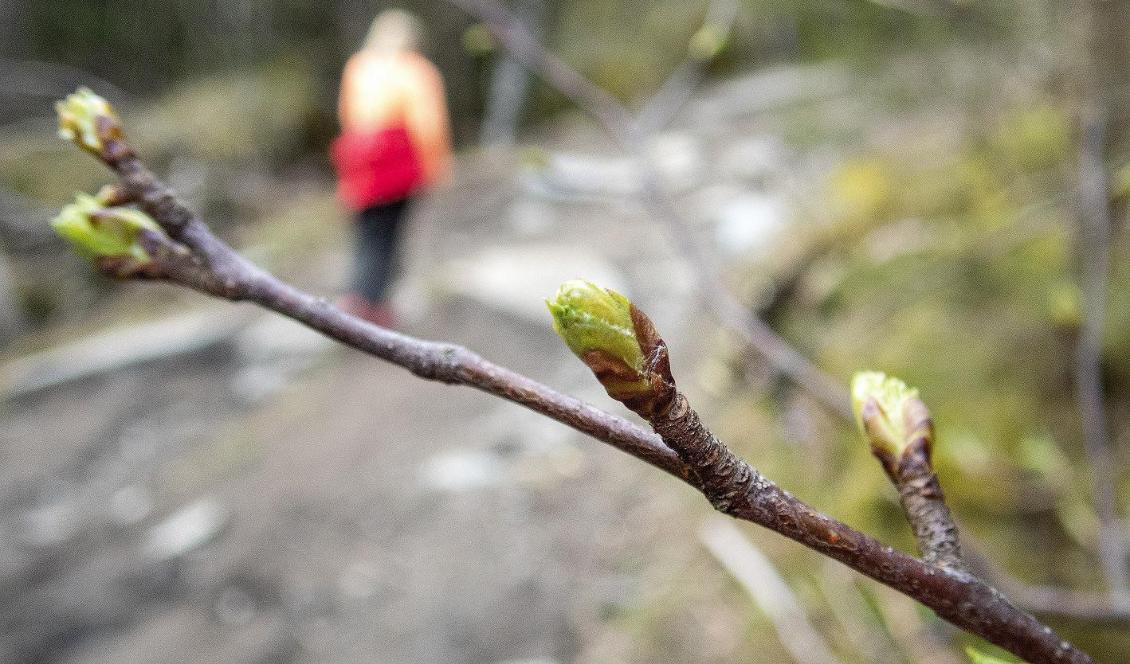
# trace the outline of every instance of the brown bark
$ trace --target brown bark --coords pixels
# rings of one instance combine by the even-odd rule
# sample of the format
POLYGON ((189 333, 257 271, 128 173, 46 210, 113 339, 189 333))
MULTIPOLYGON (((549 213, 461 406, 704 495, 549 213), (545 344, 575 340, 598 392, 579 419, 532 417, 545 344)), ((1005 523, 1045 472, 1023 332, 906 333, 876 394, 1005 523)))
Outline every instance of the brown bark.
POLYGON ((1031 616, 1011 604, 1000 592, 963 570, 930 565, 896 551, 804 504, 769 480, 729 450, 703 424, 682 393, 677 395, 670 409, 651 420, 653 427, 694 471, 707 498, 719 511, 769 528, 916 599, 952 623, 1032 662, 1091 662, 1090 658, 1031 616))
POLYGON ((951 569, 963 569, 957 528, 945 500, 944 494, 931 462, 927 445, 920 437, 904 451, 897 470, 896 483, 903 509, 915 533, 920 554, 927 563, 951 569))

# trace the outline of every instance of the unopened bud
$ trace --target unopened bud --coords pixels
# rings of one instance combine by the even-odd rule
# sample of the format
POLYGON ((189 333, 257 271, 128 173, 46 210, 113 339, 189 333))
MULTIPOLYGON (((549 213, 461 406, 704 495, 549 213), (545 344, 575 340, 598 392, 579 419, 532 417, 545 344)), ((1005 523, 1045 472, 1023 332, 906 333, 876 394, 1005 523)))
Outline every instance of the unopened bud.
POLYGON ((77 194, 74 203, 67 205, 51 223, 56 233, 71 243, 78 253, 90 259, 111 258, 123 258, 143 262, 149 261, 150 257, 141 244, 139 235, 144 230, 162 233, 160 226, 152 219, 141 211, 126 207, 107 207, 101 197, 77 194))
POLYGON ((67 96, 65 100, 57 102, 55 106, 59 124, 59 137, 73 142, 81 148, 98 156, 104 151, 103 136, 105 131, 110 131, 120 136, 120 122, 111 105, 106 100, 85 87, 80 87, 76 92, 67 96))
POLYGON ((476 23, 468 27, 462 34, 462 44, 465 51, 469 54, 473 56, 479 57, 488 55, 494 52, 497 48, 496 42, 488 27, 482 23, 476 23))
POLYGON ((638 372, 642 372, 645 358, 637 339, 631 315, 631 303, 627 298, 613 290, 602 288, 588 281, 574 280, 562 284, 552 301, 547 301, 547 305, 554 318, 554 329, 578 357, 583 357, 587 352, 599 351, 614 357, 638 372))
POLYGON ((709 62, 716 58, 727 46, 727 33, 717 26, 711 25, 706 25, 694 33, 689 43, 688 53, 691 58, 700 62, 709 62))
POLYGON ((634 411, 646 417, 666 407, 674 396, 674 381, 671 375, 665 345, 649 319, 621 294, 583 280, 575 280, 562 284, 553 300, 546 302, 554 318, 554 328, 570 348, 594 373, 611 397, 622 402, 634 411))
POLYGON ((933 438, 933 429, 928 410, 919 397, 918 391, 907 386, 903 381, 879 372, 859 372, 852 380, 852 394, 853 408, 860 431, 871 446, 873 453, 882 461, 889 472, 894 473, 900 458, 908 447, 920 440, 925 446, 927 455, 933 438))

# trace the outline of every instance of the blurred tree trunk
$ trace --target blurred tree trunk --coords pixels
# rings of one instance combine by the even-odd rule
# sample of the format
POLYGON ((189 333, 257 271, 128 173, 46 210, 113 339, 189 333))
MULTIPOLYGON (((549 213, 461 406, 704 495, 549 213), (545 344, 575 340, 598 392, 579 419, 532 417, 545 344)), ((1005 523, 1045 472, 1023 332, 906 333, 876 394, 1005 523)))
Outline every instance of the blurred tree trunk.
POLYGON ((1099 520, 1099 553, 1110 589, 1119 596, 1130 597, 1130 544, 1120 517, 1117 492, 1120 478, 1116 437, 1111 430, 1104 384, 1104 341, 1109 284, 1112 236, 1123 207, 1112 199, 1111 168, 1125 161, 1127 130, 1130 126, 1130 74, 1127 70, 1130 63, 1130 4, 1122 0, 1088 0, 1081 6, 1080 19, 1081 66, 1080 143, 1077 247, 1083 320, 1076 346, 1076 383, 1084 445, 1091 468, 1094 508, 1099 520))
POLYGON ((15 281, 6 252, 0 250, 0 348, 27 330, 26 325, 16 292, 15 281))
MULTIPOLYGON (((480 142, 486 145, 513 145, 516 140, 531 85, 531 74, 515 59, 505 52, 493 70, 488 95, 486 113, 480 133, 480 142)), ((519 22, 526 27, 540 40, 543 36, 548 10, 548 0, 516 0, 512 9, 519 22)))
POLYGON ((1125 0, 1091 0, 1090 59, 1091 63, 1090 82, 1092 101, 1107 118, 1109 124, 1108 135, 1109 156, 1124 159, 1130 149, 1130 44, 1130 3, 1125 0))

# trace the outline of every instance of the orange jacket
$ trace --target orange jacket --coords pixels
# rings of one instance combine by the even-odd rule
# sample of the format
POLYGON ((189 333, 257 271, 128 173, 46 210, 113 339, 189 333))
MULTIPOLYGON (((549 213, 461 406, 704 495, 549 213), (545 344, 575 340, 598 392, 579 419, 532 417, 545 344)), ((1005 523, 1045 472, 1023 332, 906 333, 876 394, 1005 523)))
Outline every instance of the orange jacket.
POLYGON ((437 69, 420 54, 408 51, 384 52, 365 48, 350 58, 344 70, 338 108, 343 134, 369 135, 403 127, 408 133, 420 164, 424 184, 434 184, 447 178, 451 166, 450 127, 442 79, 437 69))

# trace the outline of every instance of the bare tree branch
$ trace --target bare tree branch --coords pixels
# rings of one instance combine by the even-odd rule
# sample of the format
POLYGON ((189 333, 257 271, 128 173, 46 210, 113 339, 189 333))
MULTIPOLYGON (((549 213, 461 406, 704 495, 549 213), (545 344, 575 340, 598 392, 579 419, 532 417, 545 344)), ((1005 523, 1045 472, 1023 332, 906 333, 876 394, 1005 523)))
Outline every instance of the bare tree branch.
MULTIPOLYGON (((164 234, 148 230, 139 234, 147 257, 143 262, 103 258, 98 263, 103 272, 116 277, 164 279, 228 300, 253 302, 300 322, 344 344, 403 367, 424 379, 471 386, 530 408, 595 437, 672 474, 700 489, 719 510, 775 531, 915 599, 955 625, 1036 663, 1089 663, 1094 660, 1028 614, 1014 607, 1000 592, 966 572, 937 568, 901 553, 809 507, 761 475, 722 444, 704 426, 683 395, 676 388, 666 359, 666 346, 652 327, 648 326, 648 375, 656 379, 631 405, 652 422, 662 441, 631 424, 488 361, 461 347, 415 339, 354 318, 322 299, 298 290, 250 263, 217 237, 134 155, 115 118, 99 114, 95 119, 99 157, 118 175, 121 188, 99 196, 107 206, 133 200, 158 223, 164 234)), ((648 319, 632 307, 637 329, 648 319)))

